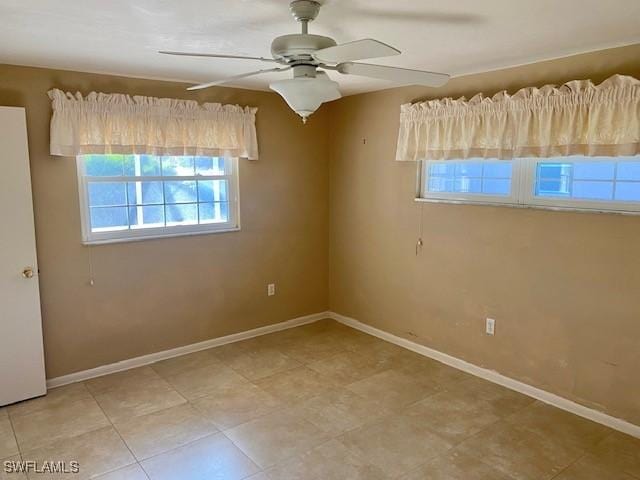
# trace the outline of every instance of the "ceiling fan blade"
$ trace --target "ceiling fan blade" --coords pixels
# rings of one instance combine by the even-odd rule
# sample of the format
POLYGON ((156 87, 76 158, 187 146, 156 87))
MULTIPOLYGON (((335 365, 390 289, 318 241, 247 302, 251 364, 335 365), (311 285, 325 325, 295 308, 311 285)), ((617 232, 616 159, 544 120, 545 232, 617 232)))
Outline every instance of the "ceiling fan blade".
POLYGON ((312 55, 316 60, 326 63, 335 63, 350 62, 356 60, 385 57, 400 54, 401 52, 395 48, 384 43, 373 39, 362 39, 315 51, 312 55))
POLYGON ((191 91, 203 89, 222 84, 247 77, 265 73, 285 71, 290 69, 292 67, 286 67, 282 68, 278 67, 276 68, 268 69, 264 69, 247 73, 224 78, 224 79, 219 80, 202 84, 191 86, 186 89, 191 91))
POLYGON ((218 54, 200 53, 180 52, 172 51, 160 51, 157 53, 168 55, 180 56, 199 57, 223 58, 236 59, 255 60, 269 62, 277 62, 277 60, 271 58, 259 57, 242 56, 234 55, 218 54))
POLYGON ((343 74, 350 74, 363 76, 392 81, 404 85, 418 85, 434 87, 438 87, 443 85, 449 80, 450 76, 446 74, 417 70, 378 65, 359 63, 345 62, 336 66, 336 70, 343 74))

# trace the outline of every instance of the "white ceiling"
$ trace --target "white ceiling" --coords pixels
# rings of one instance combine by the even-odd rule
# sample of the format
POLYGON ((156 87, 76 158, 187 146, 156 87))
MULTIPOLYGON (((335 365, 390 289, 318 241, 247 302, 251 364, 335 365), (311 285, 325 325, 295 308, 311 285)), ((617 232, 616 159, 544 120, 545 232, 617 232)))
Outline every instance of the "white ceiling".
MULTIPOLYGON (((289 12, 286 0, 0 0, 0 62, 141 77, 202 82, 269 67, 269 64, 251 61, 159 56, 156 50, 180 50, 270 57, 270 42, 276 36, 300 31, 289 12)), ((377 39, 402 49, 403 55, 369 62, 462 75, 627 44, 640 43, 640 0, 459 0, 454 2, 426 0, 325 0, 319 17, 310 27, 310 32, 331 36, 339 43, 367 37, 377 39)), ((390 83, 352 76, 331 74, 339 82, 344 95, 391 87, 390 83)), ((232 83, 245 88, 266 89, 270 81, 291 75, 287 72, 250 78, 232 83)))

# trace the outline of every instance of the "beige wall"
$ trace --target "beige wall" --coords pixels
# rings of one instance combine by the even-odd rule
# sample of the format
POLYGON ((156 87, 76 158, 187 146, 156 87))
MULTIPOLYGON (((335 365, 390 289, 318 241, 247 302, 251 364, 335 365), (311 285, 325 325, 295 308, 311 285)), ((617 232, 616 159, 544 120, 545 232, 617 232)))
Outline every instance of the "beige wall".
POLYGON ((430 98, 495 92, 589 77, 598 83, 615 72, 640 77, 640 45, 624 48, 455 79, 442 89, 402 88, 349 97, 331 105, 330 222, 330 305, 332 310, 606 412, 640 425, 640 217, 528 210, 498 207, 414 203, 416 164, 394 162, 400 104, 430 98), (484 320, 488 315, 497 319, 495 338, 484 335, 484 320), (424 247, 419 257, 414 254, 422 210, 424 247))
POLYGON ((325 310, 329 306, 337 312, 640 424, 640 347, 640 217, 414 203, 415 164, 393 162, 400 103, 444 96, 470 95, 584 78, 600 81, 614 73, 640 75, 640 45, 456 79, 442 89, 403 88, 349 97, 321 108, 305 127, 276 94, 225 88, 211 89, 196 95, 186 93, 182 84, 0 65, 0 104, 27 108, 48 378, 325 310), (261 159, 257 162, 241 161, 241 232, 88 247, 81 246, 75 160, 48 156, 50 105, 45 91, 53 87, 86 93, 92 90, 257 105, 261 159), (497 336, 488 338, 483 332, 485 316, 497 318, 497 336), (424 248, 416 258, 415 245, 422 213, 424 248), (277 296, 266 297, 266 283, 277 283, 277 296), (93 258, 95 286, 89 286, 89 254, 93 258))
POLYGON ((0 105, 26 106, 41 290, 47 377, 52 377, 326 310, 328 305, 327 279, 328 259, 328 213, 327 112, 319 111, 305 126, 276 94, 218 87, 195 95, 186 92, 183 84, 0 65, 0 105), (95 90, 256 106, 260 154, 258 162, 240 161, 240 180, 242 230, 238 232, 85 247, 80 244, 80 223, 75 162, 72 158, 51 157, 48 153, 50 105, 46 92, 53 87, 86 93, 95 90), (266 295, 266 284, 275 281, 278 293, 273 298, 266 295), (93 260, 95 286, 89 286, 89 254, 93 260))

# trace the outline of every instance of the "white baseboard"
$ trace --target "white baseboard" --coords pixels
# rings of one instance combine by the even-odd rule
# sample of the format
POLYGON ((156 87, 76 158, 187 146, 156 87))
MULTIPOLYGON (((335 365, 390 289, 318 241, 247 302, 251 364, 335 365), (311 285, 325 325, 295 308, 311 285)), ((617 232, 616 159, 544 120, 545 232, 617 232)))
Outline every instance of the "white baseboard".
POLYGON ((163 351, 137 357, 106 365, 53 378, 47 380, 47 388, 53 388, 121 371, 143 366, 174 357, 256 337, 275 332, 311 323, 326 318, 330 318, 330 312, 322 312, 308 315, 271 325, 208 340, 163 351))
POLYGON ((455 368, 531 397, 548 404, 635 437, 640 438, 640 426, 585 406, 560 396, 503 375, 495 371, 484 368, 409 340, 397 336, 366 324, 354 319, 330 311, 329 317, 346 325, 435 360, 455 368))
POLYGON ((331 318, 346 325, 468 373, 500 385, 561 409, 630 435, 640 438, 640 426, 631 423, 577 403, 565 398, 503 375, 495 371, 481 367, 452 356, 376 328, 349 317, 333 312, 321 312, 251 330, 133 358, 83 371, 77 372, 47 380, 47 388, 53 388, 121 371, 143 366, 174 357, 207 349, 311 323, 326 318, 331 318))

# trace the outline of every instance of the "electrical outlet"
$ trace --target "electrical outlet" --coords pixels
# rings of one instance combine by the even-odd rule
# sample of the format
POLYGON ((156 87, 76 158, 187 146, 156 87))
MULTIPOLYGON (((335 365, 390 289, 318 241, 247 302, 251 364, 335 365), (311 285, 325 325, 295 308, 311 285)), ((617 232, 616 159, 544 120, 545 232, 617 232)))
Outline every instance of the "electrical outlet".
POLYGON ((486 334, 494 336, 495 332, 495 319, 490 318, 486 318, 486 334))
POLYGON ((275 295, 275 284, 268 284, 268 286, 267 290, 268 296, 272 296, 275 295))

